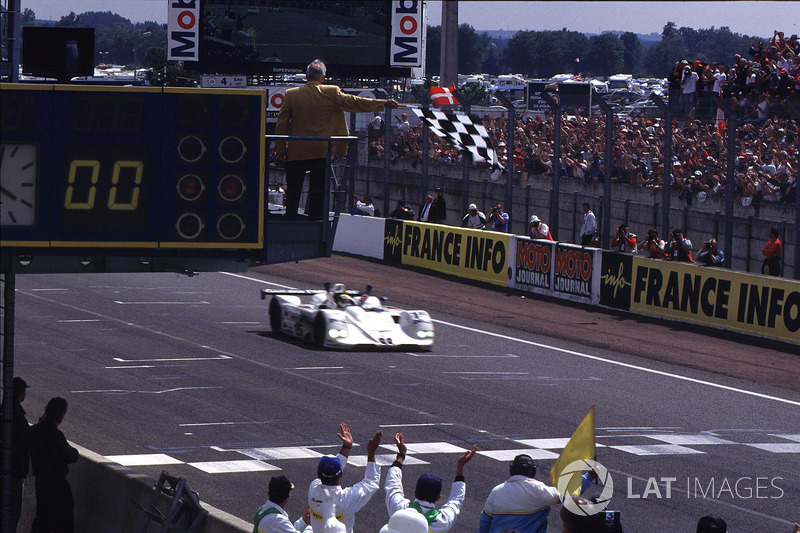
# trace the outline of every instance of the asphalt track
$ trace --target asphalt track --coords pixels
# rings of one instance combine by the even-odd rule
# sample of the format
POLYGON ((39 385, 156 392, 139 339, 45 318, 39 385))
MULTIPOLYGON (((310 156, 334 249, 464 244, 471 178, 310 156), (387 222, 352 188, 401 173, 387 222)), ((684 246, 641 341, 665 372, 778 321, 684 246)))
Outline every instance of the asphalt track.
MULTIPOLYGON (((63 395, 71 405, 62 429, 71 440, 153 478, 163 470, 186 477, 204 501, 247 520, 266 497, 268 477, 281 471, 298 486, 288 508, 292 518, 300 514, 318 454, 336 452, 339 421, 349 422, 357 443, 343 481, 349 485, 363 476, 363 446, 373 431, 384 431, 379 461, 386 465, 393 459, 392 436, 400 430, 411 445, 405 473, 407 496, 418 474, 432 471, 443 476, 446 498, 458 454, 476 442, 480 453, 466 466, 467 500, 454 531, 475 531, 481 507, 490 489, 506 477, 508 459, 523 451, 539 459, 542 481, 560 448, 593 403, 597 408, 598 460, 610 471, 614 485, 611 507, 621 510, 625 531, 693 531, 697 518, 710 512, 726 518, 732 531, 790 532, 800 491, 800 398, 797 355, 784 345, 753 342, 732 335, 604 313, 341 256, 261 268, 246 274, 207 273, 191 279, 170 274, 17 276, 16 372, 32 385, 25 407, 34 421, 50 396, 63 395), (325 281, 343 282, 354 288, 370 283, 398 307, 428 309, 436 322, 437 342, 432 352, 330 352, 276 336, 268 331, 267 304, 257 298, 259 287, 318 287, 325 281)), ((381 490, 357 517, 355 531, 377 531, 386 519, 381 490)), ((550 513, 550 531, 561 531, 557 513, 550 513)))

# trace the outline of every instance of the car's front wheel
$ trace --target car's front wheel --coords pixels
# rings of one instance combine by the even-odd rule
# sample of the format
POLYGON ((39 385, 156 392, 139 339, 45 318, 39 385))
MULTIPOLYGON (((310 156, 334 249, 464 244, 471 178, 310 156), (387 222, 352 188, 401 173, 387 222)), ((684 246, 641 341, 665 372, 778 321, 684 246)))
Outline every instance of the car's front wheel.
POLYGON ((312 328, 312 336, 314 344, 320 346, 324 346, 327 331, 327 327, 325 319, 322 313, 318 313, 314 320, 312 328))
POLYGON ((282 310, 280 302, 276 297, 273 297, 270 303, 269 310, 269 315, 270 325, 273 332, 277 333, 281 333, 282 315, 282 310))

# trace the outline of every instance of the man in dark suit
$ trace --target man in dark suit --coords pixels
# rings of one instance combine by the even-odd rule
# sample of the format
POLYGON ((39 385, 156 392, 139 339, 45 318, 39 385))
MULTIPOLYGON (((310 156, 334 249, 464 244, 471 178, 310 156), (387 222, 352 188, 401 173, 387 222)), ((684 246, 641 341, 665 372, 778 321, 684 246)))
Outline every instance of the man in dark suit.
MULTIPOLYGON (((321 85, 327 72, 323 61, 315 60, 308 66, 306 71, 307 83, 303 86, 287 90, 283 104, 277 118, 276 134, 295 136, 344 136, 349 134, 344 112, 373 112, 388 108, 396 108, 400 105, 394 100, 363 98, 346 94, 336 85, 321 85)), ((311 173, 309 186, 310 202, 308 215, 313 218, 323 218, 325 163, 328 143, 324 141, 288 141, 288 153, 286 141, 276 141, 276 150, 279 154, 287 153, 287 166, 286 216, 296 217, 306 172, 311 173)), ((337 142, 333 144, 333 154, 346 155, 347 142, 337 142)))
POLYGON ((431 211, 427 221, 434 223, 438 223, 440 224, 445 222, 447 215, 446 199, 443 196, 443 192, 441 188, 436 188, 435 193, 436 195, 431 204, 431 211))

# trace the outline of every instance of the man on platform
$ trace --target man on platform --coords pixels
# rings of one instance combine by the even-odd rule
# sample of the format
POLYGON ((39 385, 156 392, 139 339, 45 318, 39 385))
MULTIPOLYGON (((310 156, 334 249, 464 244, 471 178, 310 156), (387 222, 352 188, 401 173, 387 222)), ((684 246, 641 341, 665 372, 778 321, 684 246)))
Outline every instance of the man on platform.
MULTIPOLYGON (((344 112, 373 112, 388 108, 396 108, 400 105, 394 100, 363 98, 346 94, 336 85, 322 85, 326 75, 325 63, 315 59, 306 69, 307 83, 303 86, 287 90, 283 104, 277 118, 276 134, 295 136, 345 136, 349 133, 346 122, 344 112)), ((309 194, 309 218, 323 218, 325 165, 328 141, 289 141, 287 151, 287 142, 279 139, 276 143, 276 151, 280 154, 286 153, 287 190, 286 195, 286 217, 296 218, 306 172, 310 173, 309 194)), ((347 151, 347 142, 334 142, 333 154, 345 155, 347 151)))

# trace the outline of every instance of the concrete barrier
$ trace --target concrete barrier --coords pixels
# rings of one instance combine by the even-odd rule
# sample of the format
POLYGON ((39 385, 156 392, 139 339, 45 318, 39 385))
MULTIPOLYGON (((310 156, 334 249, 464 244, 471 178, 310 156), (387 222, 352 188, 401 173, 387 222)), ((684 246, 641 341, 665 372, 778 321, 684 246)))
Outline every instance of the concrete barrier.
MULTIPOLYGON (((143 525, 144 514, 134 502, 145 505, 150 501, 155 481, 146 476, 138 474, 91 451, 78 445, 71 443, 80 453, 80 460, 70 467, 69 480, 75 499, 75 530, 84 533, 138 533, 143 525)), ((202 507, 210 512, 200 525, 198 533, 252 533, 252 524, 212 507, 201 500, 202 507)), ((29 476, 24 492, 23 513, 17 531, 30 531, 35 509, 34 477, 29 476)), ((153 521, 148 531, 157 531, 161 528, 153 521)))

